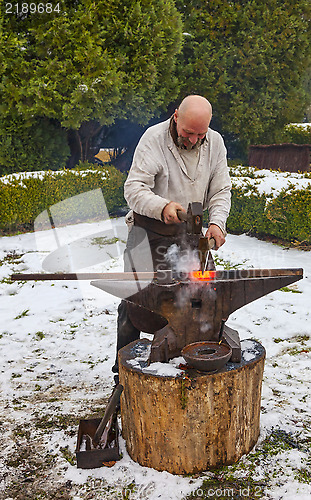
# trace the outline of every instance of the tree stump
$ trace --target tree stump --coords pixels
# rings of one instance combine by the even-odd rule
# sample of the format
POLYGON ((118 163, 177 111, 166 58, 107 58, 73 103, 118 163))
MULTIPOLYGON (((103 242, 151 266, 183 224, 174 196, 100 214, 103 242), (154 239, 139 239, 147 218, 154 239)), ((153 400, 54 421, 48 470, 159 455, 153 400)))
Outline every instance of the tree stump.
POLYGON ((141 465, 176 474, 191 474, 236 462, 242 455, 248 453, 256 443, 259 435, 259 426, 261 399, 261 389, 265 356, 265 350, 261 344, 252 340, 242 341, 242 359, 240 363, 227 363, 223 369, 216 373, 199 372, 193 369, 187 370, 180 375, 173 376, 145 373, 147 356, 142 357, 142 353, 148 354, 151 342, 142 338, 122 348, 119 353, 119 368, 120 382, 124 387, 121 399, 122 432, 130 457, 141 465))

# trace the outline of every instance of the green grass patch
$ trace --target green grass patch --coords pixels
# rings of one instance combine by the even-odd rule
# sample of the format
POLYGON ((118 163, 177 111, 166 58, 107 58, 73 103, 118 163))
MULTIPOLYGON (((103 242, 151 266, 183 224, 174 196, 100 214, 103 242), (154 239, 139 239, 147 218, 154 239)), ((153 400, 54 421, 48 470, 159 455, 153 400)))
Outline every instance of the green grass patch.
POLYGON ((299 293, 303 293, 299 290, 290 288, 291 287, 286 286, 279 289, 279 290, 283 292, 299 293))
POLYGON ((20 319, 28 315, 29 311, 29 309, 27 309, 23 311, 13 319, 17 320, 20 319))
POLYGON ((39 331, 35 333, 35 340, 38 340, 39 341, 44 339, 45 338, 45 334, 41 331, 39 331))
POLYGON ((67 461, 72 465, 75 466, 76 464, 76 458, 74 454, 69 450, 69 446, 68 445, 64 447, 60 447, 60 451, 62 455, 65 459, 67 461))

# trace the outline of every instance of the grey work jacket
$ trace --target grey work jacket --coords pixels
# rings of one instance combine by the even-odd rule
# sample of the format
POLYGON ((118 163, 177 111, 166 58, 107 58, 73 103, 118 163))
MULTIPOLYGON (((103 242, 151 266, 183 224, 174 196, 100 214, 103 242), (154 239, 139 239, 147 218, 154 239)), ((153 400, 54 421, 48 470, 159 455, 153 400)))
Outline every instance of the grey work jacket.
POLYGON ((174 142, 169 129, 170 125, 170 119, 148 128, 141 138, 135 151, 131 168, 124 186, 124 195, 129 207, 137 213, 152 218, 160 220, 163 208, 171 201, 178 202, 187 210, 189 202, 201 202, 204 208, 209 210, 209 224, 217 224, 224 233, 227 218, 230 210, 231 191, 231 183, 227 166, 226 149, 221 134, 209 128, 205 140, 201 146, 200 157, 194 178, 189 177, 184 163, 174 142))

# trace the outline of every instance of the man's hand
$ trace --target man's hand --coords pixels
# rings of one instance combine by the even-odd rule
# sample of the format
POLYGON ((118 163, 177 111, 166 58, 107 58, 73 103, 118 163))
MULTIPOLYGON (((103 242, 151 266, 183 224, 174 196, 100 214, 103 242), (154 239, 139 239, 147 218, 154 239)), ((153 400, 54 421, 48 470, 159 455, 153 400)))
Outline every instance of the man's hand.
POLYGON ((214 249, 217 250, 225 243, 225 237, 221 229, 215 224, 211 224, 208 229, 205 235, 206 238, 211 239, 209 238, 214 238, 215 240, 215 245, 214 249))
POLYGON ((179 223, 181 223, 181 221, 178 217, 177 212, 177 210, 180 210, 185 211, 183 207, 178 203, 172 201, 165 206, 162 212, 162 216, 163 220, 166 224, 179 223))

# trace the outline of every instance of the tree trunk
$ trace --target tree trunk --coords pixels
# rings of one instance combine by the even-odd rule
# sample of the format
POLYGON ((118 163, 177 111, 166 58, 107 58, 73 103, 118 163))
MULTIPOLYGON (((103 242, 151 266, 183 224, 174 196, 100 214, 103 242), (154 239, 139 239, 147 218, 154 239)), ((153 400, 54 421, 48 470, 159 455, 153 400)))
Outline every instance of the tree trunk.
POLYGON ((161 471, 165 470, 175 474, 192 474, 216 467, 234 463, 244 454, 249 452, 257 441, 259 434, 259 423, 261 400, 261 388, 265 355, 265 350, 258 342, 250 341, 254 347, 251 354, 247 353, 240 363, 229 363, 219 372, 212 374, 187 369, 187 377, 171 377, 144 373, 141 368, 134 367, 131 361, 150 345, 150 340, 143 339, 134 342, 123 348, 119 354, 120 383, 125 387, 121 399, 122 434, 126 441, 127 449, 132 459, 145 466, 161 471))
POLYGON ((107 127, 103 126, 96 122, 85 122, 80 126, 79 130, 68 130, 68 142, 70 149, 71 155, 66 165, 67 168, 72 168, 81 161, 87 161, 92 162, 95 155, 100 151, 100 144, 106 132, 107 127))
POLYGON ((78 164, 81 159, 82 161, 82 155, 81 144, 79 136, 78 131, 74 130, 69 130, 67 134, 68 140, 68 144, 70 148, 70 156, 67 161, 66 166, 66 168, 70 168, 69 169, 73 168, 78 164))

